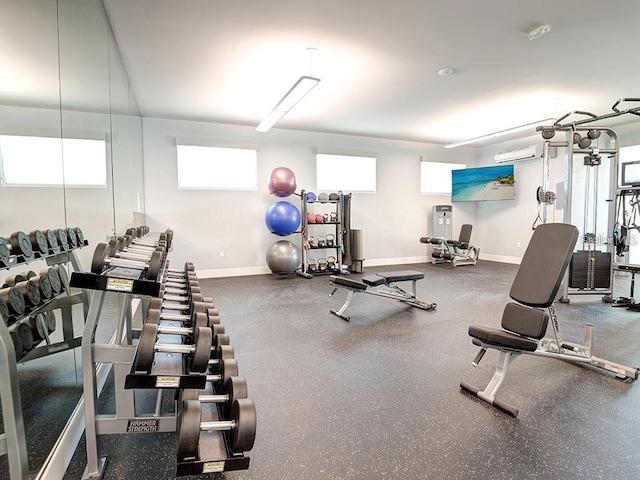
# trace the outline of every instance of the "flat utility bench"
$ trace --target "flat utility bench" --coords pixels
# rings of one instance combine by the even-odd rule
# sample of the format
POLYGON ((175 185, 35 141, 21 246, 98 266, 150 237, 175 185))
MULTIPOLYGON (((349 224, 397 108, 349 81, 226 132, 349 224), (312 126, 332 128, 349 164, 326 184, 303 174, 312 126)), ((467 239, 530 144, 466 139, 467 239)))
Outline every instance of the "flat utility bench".
POLYGON ((434 310, 437 304, 421 301, 416 298, 416 281, 424 278, 424 273, 416 271, 407 270, 405 271, 376 273, 363 276, 360 281, 342 276, 331 276, 330 281, 334 288, 330 295, 333 296, 339 287, 347 290, 347 296, 345 302, 339 310, 330 309, 331 313, 345 320, 349 321, 350 317, 343 315, 350 304, 355 293, 364 293, 394 299, 425 310, 434 310), (397 282, 405 282, 410 280, 413 284, 410 292, 396 285, 397 282))

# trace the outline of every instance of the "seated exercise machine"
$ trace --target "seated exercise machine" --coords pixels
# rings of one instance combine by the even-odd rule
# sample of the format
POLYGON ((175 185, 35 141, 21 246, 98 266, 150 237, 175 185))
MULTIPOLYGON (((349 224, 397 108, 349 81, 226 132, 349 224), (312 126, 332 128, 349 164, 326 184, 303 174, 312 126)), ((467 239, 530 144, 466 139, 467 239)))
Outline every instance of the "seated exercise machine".
POLYGON ((473 343, 481 348, 471 365, 477 366, 488 348, 499 350, 499 357, 494 375, 483 391, 465 382, 460 383, 461 388, 514 417, 519 413, 517 409, 501 400, 496 399, 496 395, 505 378, 510 364, 521 354, 527 354, 553 358, 580 365, 592 366, 601 373, 608 372, 622 379, 638 379, 639 370, 593 356, 593 342, 595 325, 585 324, 584 345, 564 341, 559 329, 557 316, 553 303, 571 258, 578 235, 578 230, 574 225, 555 223, 539 225, 534 232, 508 295, 516 302, 507 303, 502 316, 502 330, 475 325, 469 326, 469 334, 473 339, 473 343), (550 318, 556 338, 543 338, 550 318))
POLYGON ((345 302, 339 310, 330 309, 331 313, 349 322, 350 317, 343 315, 350 304, 355 293, 364 293, 394 299, 425 310, 433 310, 438 306, 434 303, 427 303, 416 298, 416 281, 424 278, 424 273, 416 271, 403 271, 371 274, 363 276, 360 281, 342 276, 331 276, 330 281, 334 288, 330 295, 333 296, 339 287, 347 290, 347 297, 345 302), (394 283, 412 281, 412 288, 410 292, 398 286, 394 283))
POLYGON ((434 245, 434 250, 432 253, 432 263, 436 264, 449 262, 454 267, 457 265, 475 265, 479 256, 479 249, 469 244, 472 230, 472 225, 468 224, 464 224, 461 228, 460 234, 458 240, 448 240, 443 237, 421 237, 419 242, 434 245))

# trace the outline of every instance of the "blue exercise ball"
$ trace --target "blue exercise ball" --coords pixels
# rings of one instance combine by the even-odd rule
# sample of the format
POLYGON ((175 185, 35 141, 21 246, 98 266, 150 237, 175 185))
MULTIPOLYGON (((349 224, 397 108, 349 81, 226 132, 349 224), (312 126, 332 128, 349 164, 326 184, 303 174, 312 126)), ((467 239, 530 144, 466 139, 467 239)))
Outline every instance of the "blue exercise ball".
POLYGON ((300 227, 301 221, 301 214, 298 208, 292 204, 286 201, 279 201, 269 207, 265 215, 265 222, 270 231, 276 235, 285 236, 292 234, 300 227))
POLYGON ((279 240, 269 247, 266 254, 266 259, 268 267, 274 274, 285 275, 295 272, 299 267, 301 260, 300 250, 291 242, 286 240, 279 240))

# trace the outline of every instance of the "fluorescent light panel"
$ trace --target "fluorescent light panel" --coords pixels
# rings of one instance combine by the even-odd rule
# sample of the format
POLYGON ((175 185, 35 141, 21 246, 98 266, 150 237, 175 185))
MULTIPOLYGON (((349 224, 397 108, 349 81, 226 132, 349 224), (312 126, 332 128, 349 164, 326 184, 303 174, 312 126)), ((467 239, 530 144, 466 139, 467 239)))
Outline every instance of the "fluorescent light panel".
POLYGON ((286 114, 305 96, 319 83, 320 79, 315 77, 305 76, 301 76, 275 107, 256 128, 257 131, 266 132, 286 114))
POLYGON ((527 130, 531 128, 534 128, 540 125, 551 124, 556 120, 554 117, 545 119, 504 130, 492 133, 462 141, 444 145, 444 148, 453 148, 487 140, 527 130))

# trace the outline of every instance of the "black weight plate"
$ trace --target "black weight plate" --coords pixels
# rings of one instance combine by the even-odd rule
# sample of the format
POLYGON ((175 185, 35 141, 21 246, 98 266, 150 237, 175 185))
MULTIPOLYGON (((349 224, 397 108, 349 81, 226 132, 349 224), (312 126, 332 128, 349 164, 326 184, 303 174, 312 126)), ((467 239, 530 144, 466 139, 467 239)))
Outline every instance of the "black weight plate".
POLYGON ((232 411, 231 416, 235 423, 235 427, 230 431, 231 451, 238 453, 250 451, 253 447, 255 439, 257 423, 257 416, 254 402, 250 399, 238 399, 232 405, 232 411))
POLYGON ((161 253, 154 251, 149 261, 147 275, 147 279, 152 281, 156 281, 160 276, 162 268, 163 261, 163 257, 161 253))
POLYGON ((18 326, 17 330, 25 353, 33 348, 34 340, 32 329, 30 327, 26 322, 21 322, 18 326))
POLYGON ((212 332, 210 328, 205 327, 194 328, 194 336, 195 350, 191 357, 191 360, 189 366, 189 372, 205 373, 208 368, 208 363, 211 355, 212 337, 212 332))
POLYGON ((77 248, 78 244, 75 228, 69 226, 66 230, 68 243, 71 248, 77 248))
POLYGON ((199 390, 194 388, 189 388, 185 389, 181 389, 180 392, 180 399, 181 401, 192 400, 198 400, 199 398, 199 390))
POLYGON ((172 245, 173 235, 174 234, 173 230, 169 229, 167 231, 166 229, 166 234, 167 250, 169 250, 170 249, 172 245))
POLYGON ((25 310, 25 304, 24 299, 18 288, 14 287, 9 287, 9 289, 3 289, 0 294, 5 301, 9 309, 10 313, 17 315, 22 315, 25 310))
POLYGON ((6 326, 8 320, 9 314, 9 308, 6 303, 4 299, 0 297, 0 316, 3 320, 6 326))
POLYGON ((228 404, 233 406, 235 400, 248 398, 248 391, 246 379, 243 377, 237 376, 229 377, 223 385, 223 392, 229 396, 228 404))
POLYGON ((19 360, 24 354, 24 350, 19 336, 17 332, 11 330, 10 334, 11 338, 14 348, 15 352, 16 360, 19 360))
POLYGON ((132 236, 132 237, 136 235, 136 230, 133 228, 128 228, 125 233, 127 235, 132 236))
POLYGON ((9 286, 13 286, 19 283, 23 282, 27 280, 26 276, 21 273, 20 273, 5 278, 4 284, 9 286))
POLYGON ((41 297, 41 301, 47 300, 51 298, 53 294, 52 288, 47 276, 42 276, 38 275, 30 278, 29 281, 35 283, 39 289, 41 297))
POLYGON ((123 243, 125 247, 129 247, 132 244, 133 238, 131 235, 126 235, 123 237, 121 237, 123 241, 123 243))
POLYGON ((16 286, 21 289, 21 292, 24 296, 27 304, 35 307, 41 303, 41 298, 40 291, 38 285, 31 281, 32 280, 27 280, 26 283, 17 284, 16 286), (24 285, 24 287, 21 286, 24 285))
POLYGON ((59 246, 62 251, 67 251, 69 248, 67 233, 65 229, 62 228, 54 230, 54 233, 58 241, 59 246))
POLYGON ((158 327, 156 324, 146 323, 142 327, 141 333, 137 350, 136 358, 135 371, 150 373, 153 365, 155 352, 155 345, 157 337, 157 331, 158 327))
POLYGON ((42 254, 47 254, 49 251, 49 246, 45 234, 40 230, 34 230, 29 233, 29 237, 32 247, 32 249, 42 254))
POLYGON ((56 237, 55 233, 52 229, 48 229, 44 231, 44 233, 47 239, 47 241, 51 250, 54 254, 60 253, 60 246, 56 237))
POLYGON ((178 461, 189 460, 198 460, 198 452, 201 418, 201 403, 197 400, 187 400, 182 402, 178 420, 177 431, 178 442, 177 443, 177 451, 178 461))
POLYGON ((158 309, 149 309, 146 318, 145 323, 149 323, 153 324, 158 325, 161 319, 161 311, 158 309))
POLYGON ((45 333, 49 333, 42 313, 38 313, 34 318, 34 322, 36 327, 34 334, 34 338, 36 338, 36 335, 38 340, 42 340, 46 338, 45 333))
POLYGON ((79 228, 81 227, 76 227, 75 230, 78 246, 82 247, 85 243, 85 239, 82 230, 79 228))
POLYGON ((33 251, 31 243, 29 237, 26 233, 21 231, 18 231, 11 234, 10 240, 12 251, 15 255, 22 255, 27 258, 33 257, 33 251))
POLYGON ((95 274, 101 274, 105 267, 105 263, 108 255, 109 245, 102 243, 98 243, 94 251, 91 263, 91 272, 95 274))
POLYGON ((64 291, 68 290, 69 286, 69 280, 66 269, 63 265, 59 264, 54 267, 60 279, 61 286, 64 291))
POLYGON ((61 291, 62 287, 61 283, 60 278, 56 270, 52 267, 47 267, 49 268, 44 269, 39 272, 40 276, 47 277, 49 281, 52 291, 52 295, 57 295, 61 291))
POLYGON ((121 246, 121 242, 120 242, 116 239, 112 239, 108 242, 108 246, 107 255, 109 257, 114 257, 118 251, 122 250, 121 246))
POLYGON ((51 333, 55 330, 56 326, 56 317, 54 312, 52 311, 46 311, 41 314, 45 317, 44 318, 45 324, 47 328, 49 333, 51 333))
POLYGON ((0 267, 9 265, 10 251, 9 245, 7 241, 4 237, 0 237, 0 267))
POLYGON ((28 271, 24 271, 19 274, 24 277, 27 280, 31 279, 33 277, 37 276, 36 272, 29 270, 28 271))

